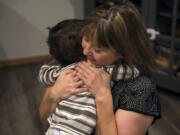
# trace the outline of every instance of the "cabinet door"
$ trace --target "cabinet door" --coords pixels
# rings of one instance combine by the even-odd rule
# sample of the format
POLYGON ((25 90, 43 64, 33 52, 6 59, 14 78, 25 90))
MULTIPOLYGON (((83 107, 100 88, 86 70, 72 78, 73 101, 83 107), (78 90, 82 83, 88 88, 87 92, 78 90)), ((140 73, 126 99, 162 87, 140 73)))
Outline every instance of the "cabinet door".
POLYGON ((180 92, 180 90, 178 90, 180 86, 179 81, 180 83, 180 30, 180 1, 176 0, 152 0, 151 2, 152 4, 150 5, 154 5, 156 13, 153 10, 149 11, 149 24, 158 31, 160 32, 160 34, 154 42, 155 61, 157 66, 157 71, 154 76, 158 85, 169 89, 178 92, 180 92), (150 20, 151 16, 154 19, 150 20))

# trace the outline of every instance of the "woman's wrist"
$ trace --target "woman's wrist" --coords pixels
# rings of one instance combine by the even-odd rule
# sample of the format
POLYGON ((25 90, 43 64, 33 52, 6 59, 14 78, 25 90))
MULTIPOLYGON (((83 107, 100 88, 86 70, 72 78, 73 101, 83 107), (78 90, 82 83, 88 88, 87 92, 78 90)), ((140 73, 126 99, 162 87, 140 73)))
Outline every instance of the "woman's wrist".
POLYGON ((96 106, 98 122, 97 124, 98 124, 97 129, 100 133, 100 134, 104 135, 108 135, 111 134, 116 135, 117 133, 116 125, 115 120, 115 118, 113 110, 113 101, 110 89, 109 90, 107 89, 103 94, 95 97, 96 99, 96 106))
POLYGON ((107 100, 107 99, 111 99, 112 97, 110 89, 103 88, 103 90, 104 92, 100 94, 95 96, 96 104, 99 104, 97 103, 101 104, 105 104, 107 100))
POLYGON ((58 93, 57 95, 56 89, 57 88, 53 86, 49 88, 48 91, 48 98, 50 102, 55 103, 57 104, 61 99, 60 98, 58 93))

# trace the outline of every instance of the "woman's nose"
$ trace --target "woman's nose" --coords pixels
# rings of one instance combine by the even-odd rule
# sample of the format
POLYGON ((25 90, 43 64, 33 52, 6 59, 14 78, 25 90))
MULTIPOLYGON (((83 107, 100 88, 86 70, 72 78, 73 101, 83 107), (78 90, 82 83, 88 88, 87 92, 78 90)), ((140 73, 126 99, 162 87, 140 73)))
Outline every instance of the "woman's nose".
POLYGON ((84 55, 88 55, 91 51, 91 48, 87 46, 83 48, 83 53, 84 55))

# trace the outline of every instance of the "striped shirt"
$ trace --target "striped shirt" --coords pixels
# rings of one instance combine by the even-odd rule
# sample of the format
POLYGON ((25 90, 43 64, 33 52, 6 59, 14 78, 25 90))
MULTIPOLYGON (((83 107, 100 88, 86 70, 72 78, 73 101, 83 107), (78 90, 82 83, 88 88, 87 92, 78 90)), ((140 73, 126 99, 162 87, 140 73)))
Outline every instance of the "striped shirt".
MULTIPOLYGON (((53 114, 48 118, 48 123, 49 121, 50 128, 56 128, 65 132, 71 135, 90 135, 93 131, 96 125, 96 108, 95 101, 93 95, 89 92, 83 92, 72 96, 67 99, 60 101, 53 114)), ((118 80, 134 78, 138 76, 139 76, 139 70, 134 67, 132 68, 128 67, 130 66, 116 65, 108 65, 110 66, 105 66, 101 67, 111 75, 111 85, 112 87, 114 81, 118 81, 118 80)), ((40 70, 39 75, 39 80, 43 83, 47 85, 53 85, 55 82, 57 78, 63 70, 71 68, 73 69, 76 65, 76 63, 74 63, 64 68, 63 69, 61 65, 55 65, 51 66, 47 65, 43 65, 40 70)))

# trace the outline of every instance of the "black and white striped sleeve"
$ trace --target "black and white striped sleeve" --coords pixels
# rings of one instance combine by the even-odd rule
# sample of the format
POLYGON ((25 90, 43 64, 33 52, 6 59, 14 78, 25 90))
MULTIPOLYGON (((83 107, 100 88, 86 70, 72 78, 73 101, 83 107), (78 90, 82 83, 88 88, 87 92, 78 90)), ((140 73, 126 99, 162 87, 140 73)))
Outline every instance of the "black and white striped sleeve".
POLYGON ((60 65, 44 65, 40 68, 39 77, 39 81, 44 84, 50 86, 52 86, 55 82, 59 75, 60 71, 62 68, 62 66, 60 65))

